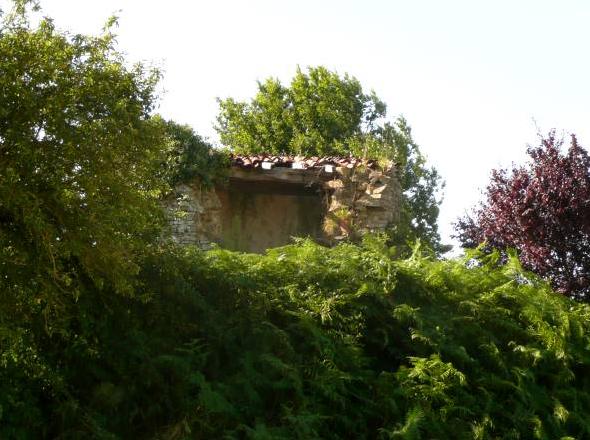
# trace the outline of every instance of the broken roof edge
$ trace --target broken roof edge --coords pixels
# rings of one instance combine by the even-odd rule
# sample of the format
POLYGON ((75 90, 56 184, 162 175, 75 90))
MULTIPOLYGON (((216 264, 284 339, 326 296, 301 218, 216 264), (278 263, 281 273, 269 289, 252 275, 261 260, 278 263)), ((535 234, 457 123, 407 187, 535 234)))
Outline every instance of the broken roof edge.
POLYGON ((245 169, 271 169, 277 167, 297 169, 304 170, 308 169, 315 170, 329 166, 352 169, 358 167, 364 167, 373 170, 389 170, 395 166, 394 161, 388 161, 385 167, 381 166, 380 161, 372 159, 364 159, 351 156, 328 156, 322 157, 314 156, 308 157, 296 155, 277 155, 263 154, 249 155, 234 154, 230 154, 230 166, 245 169))

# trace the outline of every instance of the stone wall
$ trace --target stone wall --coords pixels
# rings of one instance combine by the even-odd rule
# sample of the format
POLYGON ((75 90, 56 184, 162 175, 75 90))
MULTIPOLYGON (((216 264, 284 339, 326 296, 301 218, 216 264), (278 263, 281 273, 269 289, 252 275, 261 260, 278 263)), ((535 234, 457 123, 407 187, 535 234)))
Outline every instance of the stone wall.
POLYGON ((324 225, 324 229, 327 236, 336 240, 368 232, 382 232, 389 226, 400 222, 401 190, 395 167, 389 165, 383 169, 375 170, 360 168, 337 168, 335 178, 325 183, 326 187, 331 190, 328 196, 328 209, 324 225))
MULTIPOLYGON (((366 232, 379 232, 398 222, 400 217, 401 191, 395 168, 391 165, 378 169, 372 169, 360 166, 354 167, 336 167, 332 173, 316 169, 304 170, 279 169, 275 170, 253 170, 233 169, 230 173, 230 184, 223 187, 204 189, 197 182, 179 185, 173 193, 163 201, 170 223, 171 239, 182 245, 192 244, 207 249, 213 242, 230 246, 236 241, 234 236, 231 242, 227 239, 235 234, 236 212, 245 212, 250 217, 243 219, 242 225, 256 224, 267 225, 259 232, 268 236, 284 237, 285 243, 271 242, 275 245, 286 244, 294 230, 276 232, 269 229, 273 226, 283 227, 287 210, 278 206, 288 206, 293 203, 293 194, 281 195, 278 189, 281 185, 299 185, 308 189, 313 187, 319 196, 314 199, 319 206, 312 211, 325 213, 318 217, 321 223, 318 227, 321 237, 316 234, 313 238, 332 244, 344 239, 356 237, 366 232), (267 195, 252 200, 269 200, 263 203, 252 203, 251 209, 237 209, 232 204, 236 197, 227 197, 232 188, 255 184, 264 192, 276 192, 271 198, 267 195), (257 221, 256 215, 264 216, 264 221, 257 221), (272 215, 277 216, 277 221, 273 222, 272 215)), ((256 238, 251 246, 242 243, 243 250, 261 252, 261 240, 256 238)), ((299 231, 300 235, 309 235, 309 224, 305 230, 299 231)), ((302 206, 300 210, 312 213, 310 207, 302 206)), ((299 219, 298 224, 304 224, 299 219)))
POLYGON ((221 236, 222 228, 221 203, 214 189, 210 188, 203 188, 197 181, 190 185, 182 184, 176 187, 174 192, 164 199, 163 204, 169 220, 171 239, 182 245, 196 245, 202 248, 209 248, 212 242, 217 242, 221 236))

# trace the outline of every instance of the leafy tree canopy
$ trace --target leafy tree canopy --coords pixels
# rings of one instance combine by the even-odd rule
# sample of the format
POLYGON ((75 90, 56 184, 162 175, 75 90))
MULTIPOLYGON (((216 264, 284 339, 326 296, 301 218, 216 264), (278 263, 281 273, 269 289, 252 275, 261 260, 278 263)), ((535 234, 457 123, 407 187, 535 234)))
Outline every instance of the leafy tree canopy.
POLYGON ((525 267, 550 280, 556 289, 565 294, 588 300, 590 295, 590 156, 578 143, 576 137, 572 136, 569 148, 565 153, 561 151, 563 141, 557 139, 554 130, 547 137, 541 139, 541 145, 536 148, 529 147, 528 151, 531 161, 523 166, 513 168, 511 172, 504 170, 494 170, 484 200, 472 215, 460 219, 456 226, 459 239, 465 247, 474 247, 485 241, 488 248, 506 249, 507 247, 516 248, 525 267))
POLYGON ((129 66, 116 49, 111 19, 101 36, 74 35, 57 30, 50 18, 30 23, 30 8, 39 10, 35 2, 15 1, 13 11, 1 17, 0 30, 0 269, 0 426, 8 420, 21 420, 24 431, 9 431, 0 435, 4 438, 31 438, 29 425, 38 415, 31 400, 37 391, 61 401, 70 391, 57 372, 74 368, 68 361, 75 357, 79 363, 88 362, 96 352, 98 323, 109 310, 109 298, 137 295, 137 277, 142 256, 159 235, 163 216, 156 200, 169 187, 158 171, 166 156, 166 137, 162 121, 151 117, 159 73, 139 65, 129 66))
POLYGON ((298 68, 289 88, 282 85, 278 79, 270 78, 263 82, 258 82, 258 93, 250 103, 236 101, 231 98, 219 101, 220 109, 218 130, 223 144, 240 153, 293 153, 311 156, 316 155, 342 155, 350 153, 345 143, 349 138, 362 133, 364 128, 369 130, 378 119, 385 116, 386 105, 373 93, 365 94, 358 80, 347 75, 342 78, 336 73, 322 67, 308 68, 307 74, 298 68))
POLYGON ((162 126, 149 118, 155 98, 154 89, 160 75, 139 65, 129 68, 114 47, 114 37, 108 27, 103 35, 96 37, 69 34, 58 31, 50 19, 44 19, 35 27, 31 27, 26 15, 26 1, 17 2, 13 12, 5 17, 0 29, 0 103, 0 247, 4 264, 0 270, 11 277, 17 274, 29 284, 39 276, 46 279, 58 289, 70 285, 76 276, 68 266, 75 264, 97 282, 110 281, 124 289, 126 274, 135 272, 133 250, 155 233, 159 215, 154 202, 164 184, 154 172, 164 149, 162 126))
POLYGON ((197 177, 205 185, 210 185, 224 177, 229 165, 229 159, 226 151, 213 148, 209 142, 198 134, 189 126, 179 124, 173 121, 166 121, 165 126, 169 147, 167 148, 168 156, 162 168, 167 181, 173 186, 181 182, 187 182, 197 177))
POLYGON ((240 153, 300 154, 308 156, 351 155, 376 159, 393 160, 398 166, 402 189, 404 193, 402 221, 395 231, 395 240, 401 243, 419 238, 439 252, 442 248, 436 222, 439 212, 441 180, 435 168, 428 167, 419 147, 413 139, 410 127, 405 119, 400 117, 392 123, 385 121, 386 105, 373 92, 365 93, 357 79, 348 75, 341 76, 321 66, 308 68, 307 73, 298 68, 290 86, 283 85, 278 79, 270 78, 258 84, 258 92, 250 102, 243 102, 232 99, 218 100, 220 109, 217 128, 222 143, 234 151, 240 153))

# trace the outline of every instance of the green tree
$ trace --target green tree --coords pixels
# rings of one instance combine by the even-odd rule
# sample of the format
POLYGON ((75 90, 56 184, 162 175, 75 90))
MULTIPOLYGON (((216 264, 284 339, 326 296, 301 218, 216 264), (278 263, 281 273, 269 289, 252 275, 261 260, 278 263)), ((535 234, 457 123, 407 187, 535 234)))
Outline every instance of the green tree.
POLYGON ((65 266, 75 261, 95 281, 110 281, 121 288, 125 287, 127 274, 135 271, 132 253, 147 239, 154 236, 159 214, 154 201, 164 186, 153 170, 162 159, 164 136, 162 124, 150 118, 154 100, 154 90, 159 74, 140 65, 128 68, 114 48, 114 37, 108 28, 99 38, 58 32, 50 19, 45 19, 32 29, 23 10, 28 2, 16 2, 16 8, 5 20, 0 31, 0 62, 2 69, 0 80, 0 174, 0 238, 3 250, 12 256, 3 269, 20 273, 20 268, 34 268, 35 274, 26 274, 27 279, 49 276, 56 287, 63 287, 72 281, 65 266))
POLYGON ((342 78, 336 73, 322 67, 309 68, 307 74, 298 68, 289 88, 282 85, 278 79, 270 78, 263 82, 258 82, 258 93, 250 103, 236 101, 232 99, 218 100, 220 107, 217 128, 223 144, 229 146, 237 152, 252 153, 292 153, 306 155, 342 155, 347 154, 346 140, 362 133, 364 128, 370 128, 377 120, 385 115, 385 104, 377 98, 374 93, 365 94, 358 80, 347 75, 342 78))
POLYGON ((357 79, 348 75, 341 76, 323 67, 311 67, 305 72, 298 68, 289 87, 284 86, 278 79, 270 78, 258 84, 258 92, 250 102, 237 101, 231 98, 218 100, 220 109, 217 128, 222 143, 237 153, 257 153, 315 155, 351 155, 376 159, 393 160, 398 166, 403 193, 402 222, 396 226, 393 236, 395 243, 402 244, 419 238, 428 246, 439 252, 446 249, 440 245, 437 223, 440 201, 441 178, 435 169, 427 166, 425 158, 412 136, 410 126, 403 117, 399 117, 392 123, 386 121, 386 106, 373 91, 365 93, 357 79))
POLYGON ((214 149, 208 141, 199 135, 189 125, 182 125, 172 121, 165 121, 165 126, 169 147, 165 150, 169 153, 162 168, 165 177, 171 186, 197 178, 205 185, 210 185, 225 177, 229 164, 229 159, 226 151, 214 149))
POLYGON ((395 243, 402 244, 408 241, 412 242, 419 238, 428 247, 438 253, 443 253, 450 250, 450 246, 441 244, 437 223, 441 198, 440 192, 444 184, 436 169, 427 165, 426 160, 412 136, 411 129, 405 118, 400 117, 392 124, 386 123, 377 136, 379 147, 388 149, 387 157, 392 159, 398 166, 401 187, 403 192, 401 219, 400 223, 393 232, 393 237, 395 243))
MULTIPOLYGON (((35 25, 30 24, 27 11, 36 4, 26 1, 16 1, 12 12, 3 16, 0 30, 0 267, 0 418, 31 424, 35 415, 27 414, 28 400, 38 390, 47 395, 61 396, 63 389, 60 377, 66 359, 74 353, 92 353, 96 338, 94 330, 100 318, 90 319, 92 313, 108 311, 108 297, 133 296, 141 256, 159 234, 163 216, 156 199, 168 187, 157 171, 165 156, 166 138, 162 122, 151 117, 159 73, 139 65, 128 67, 114 45, 114 37, 110 30, 115 21, 111 20, 102 35, 96 37, 70 34, 57 30, 51 19, 43 19, 35 25)), ((15 432, 7 437, 24 437, 15 432)))

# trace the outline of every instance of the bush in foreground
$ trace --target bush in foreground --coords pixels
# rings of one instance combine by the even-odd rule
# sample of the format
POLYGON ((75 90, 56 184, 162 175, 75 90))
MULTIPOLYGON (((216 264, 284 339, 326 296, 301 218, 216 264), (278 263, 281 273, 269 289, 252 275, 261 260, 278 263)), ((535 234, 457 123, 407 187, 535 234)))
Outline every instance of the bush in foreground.
POLYGON ((480 266, 470 267, 466 260, 435 261, 418 256, 395 262, 379 240, 367 239, 363 246, 341 245, 330 250, 306 241, 269 251, 265 256, 240 254, 219 250, 203 253, 194 249, 158 251, 146 257, 140 276, 144 290, 133 299, 115 295, 94 300, 87 294, 75 308, 82 311, 70 324, 80 343, 72 343, 73 337, 36 355, 36 370, 2 370, 0 437, 50 437, 75 438, 89 435, 101 438, 250 438, 254 439, 309 438, 584 438, 590 436, 590 339, 588 335, 590 308, 557 295, 545 284, 521 270, 515 258, 500 268, 497 254, 485 256, 480 266))

